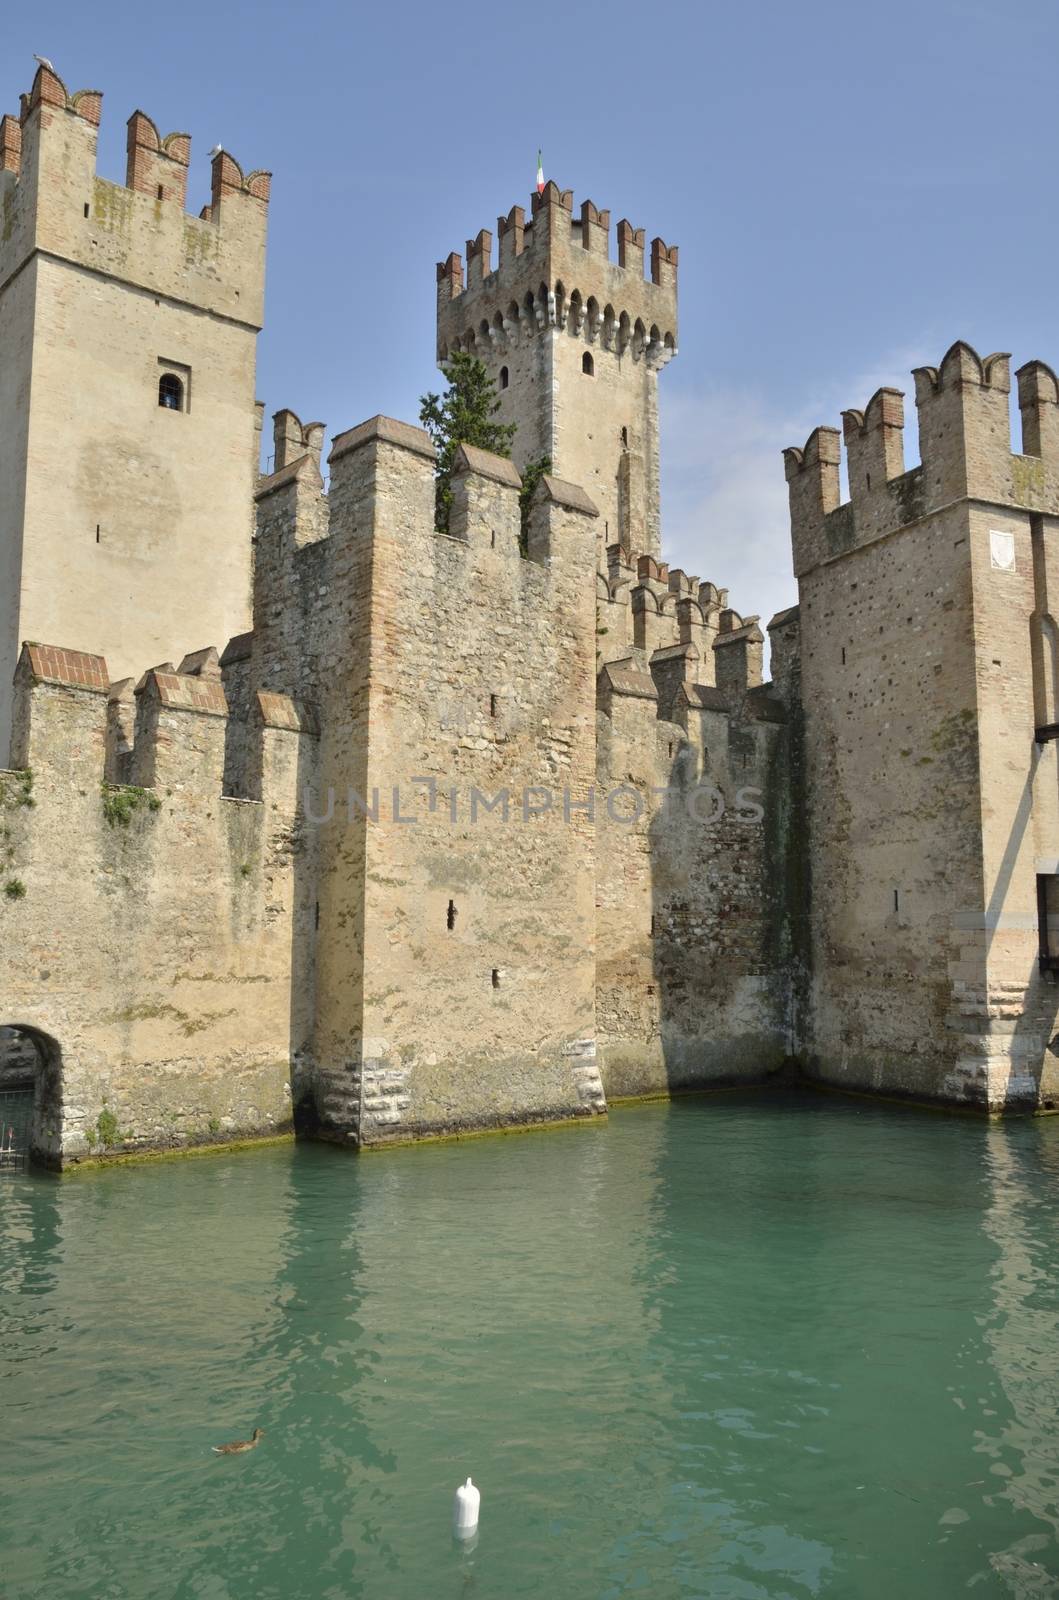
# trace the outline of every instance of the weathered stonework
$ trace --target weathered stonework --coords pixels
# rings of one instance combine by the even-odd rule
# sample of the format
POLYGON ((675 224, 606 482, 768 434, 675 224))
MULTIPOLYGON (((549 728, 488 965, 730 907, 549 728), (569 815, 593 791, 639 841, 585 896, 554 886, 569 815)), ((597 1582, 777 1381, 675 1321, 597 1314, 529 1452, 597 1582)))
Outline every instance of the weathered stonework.
POLYGON ((269 177, 265 172, 244 176, 231 156, 221 151, 212 160, 212 200, 197 217, 184 211, 191 140, 185 133, 160 137, 151 119, 137 110, 129 120, 126 184, 113 184, 95 174, 102 96, 93 90, 70 95, 54 71, 41 65, 18 118, 4 117, 0 166, 0 666, 0 753, 7 749, 11 723, 10 684, 22 639, 68 640, 107 658, 116 678, 250 627, 252 502, 260 421, 254 398, 256 337, 261 325, 269 177), (176 409, 160 405, 160 380, 168 373, 180 386, 176 409))
POLYGON ((1003 1110, 1033 1108, 1059 1101, 1059 1065, 1051 1048, 1059 1005, 1056 973, 1041 958, 1037 885, 1042 884, 1054 918, 1059 906, 1051 881, 1059 870, 1055 744, 1046 729, 1057 721, 1054 603, 1059 577, 1055 547, 1059 496, 1059 390, 1052 370, 1034 361, 1018 373, 1024 455, 1010 453, 1008 356, 979 357, 968 345, 955 344, 939 367, 916 372, 922 466, 903 471, 901 394, 881 389, 863 412, 844 413, 851 500, 839 505, 839 438, 835 429, 818 428, 803 449, 786 451, 796 572, 800 586, 801 686, 806 752, 806 815, 812 889, 810 998, 800 1037, 810 1071, 845 1086, 1003 1110))
POLYGON ((606 571, 606 547, 615 542, 659 555, 660 538, 657 376, 677 352, 677 249, 656 238, 651 243, 649 281, 644 278, 644 232, 623 220, 617 226, 617 262, 609 260, 610 213, 585 200, 574 217, 572 193, 550 182, 532 198, 530 221, 518 205, 498 221, 499 263, 492 266, 492 233, 485 229, 467 243, 467 277, 457 253, 438 264, 438 360, 461 348, 483 360, 499 389, 499 420, 518 424, 512 455, 520 469, 541 456, 550 457, 555 474, 584 488, 600 511, 597 539, 598 566, 606 571))
POLYGON ((127 188, 94 178, 98 95, 73 96, 43 67, 19 119, 0 122, 0 332, 0 550, 8 583, 2 647, 16 653, 8 766, 0 775, 0 1088, 34 1083, 34 1151, 50 1164, 298 1131, 354 1147, 605 1114, 609 1099, 762 1081, 793 1063, 824 1083, 993 1110, 1047 1108, 1059 1095, 1054 1043, 1059 937, 1059 793, 1057 789, 1059 382, 1040 362, 1018 372, 1024 454, 1008 444, 1008 359, 954 346, 938 369, 916 373, 923 465, 903 470, 901 395, 888 389, 843 418, 852 498, 839 504, 839 434, 823 427, 786 456, 800 603, 770 621, 772 682, 763 682, 763 630, 718 588, 659 559, 656 374, 676 350, 676 251, 655 240, 645 282, 642 233, 619 223, 617 264, 607 258, 608 215, 554 187, 503 220, 498 268, 486 233, 438 268, 438 355, 473 349, 500 383, 502 416, 519 424, 513 461, 460 447, 447 532, 434 528, 434 448, 421 428, 380 416, 336 436, 322 477, 323 424, 276 412, 272 471, 257 478, 252 628, 247 507, 260 415, 251 398, 268 180, 216 155, 213 203, 199 220, 183 216, 188 138, 162 139, 142 112, 130 120, 127 188), (77 482, 42 472, 44 430, 62 428, 130 538, 103 559, 67 536, 84 509, 77 482), (145 359, 156 381, 158 316, 193 349, 195 410, 171 416, 141 393, 145 359), (179 508, 149 484, 139 500, 114 463, 141 457, 182 489, 179 508), (73 347, 85 404, 71 416, 56 358, 73 347), (522 518, 520 468, 546 452, 554 460, 522 518), (201 411, 205 434, 158 447, 158 432, 201 411), (96 586, 118 573, 136 625, 96 586))

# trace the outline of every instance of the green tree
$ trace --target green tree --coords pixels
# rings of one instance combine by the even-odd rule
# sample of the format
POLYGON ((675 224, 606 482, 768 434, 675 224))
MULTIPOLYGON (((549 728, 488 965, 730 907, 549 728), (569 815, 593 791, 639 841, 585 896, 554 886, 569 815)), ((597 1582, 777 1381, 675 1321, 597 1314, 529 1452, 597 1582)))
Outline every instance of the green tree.
POLYGON ((451 477, 456 450, 462 442, 504 457, 510 456, 516 425, 493 421, 500 406, 495 387, 482 361, 466 352, 456 351, 441 368, 449 386, 443 395, 429 393, 421 397, 419 418, 432 437, 437 453, 436 480, 436 527, 447 532, 452 501, 451 477))
POLYGON ((528 533, 531 502, 537 486, 543 477, 551 474, 553 464, 550 455, 542 455, 529 463, 522 474, 522 489, 520 493, 520 525, 519 544, 522 554, 526 555, 528 547, 528 533))

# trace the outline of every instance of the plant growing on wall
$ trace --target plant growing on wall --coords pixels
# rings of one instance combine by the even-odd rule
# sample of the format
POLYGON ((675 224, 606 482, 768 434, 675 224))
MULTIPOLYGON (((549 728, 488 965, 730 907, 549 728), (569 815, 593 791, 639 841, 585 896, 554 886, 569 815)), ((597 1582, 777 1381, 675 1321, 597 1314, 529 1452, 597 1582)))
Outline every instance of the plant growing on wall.
POLYGON ((421 397, 419 417, 422 424, 431 436, 437 452, 436 479, 436 528, 447 532, 452 501, 451 477, 455 453, 460 444, 468 444, 508 458, 517 426, 494 421, 499 405, 495 385, 482 361, 466 352, 456 351, 441 368, 449 386, 443 395, 428 393, 421 397))
POLYGON ((519 545, 523 556, 527 551, 530 508, 533 495, 541 479, 552 472, 552 457, 543 454, 529 463, 522 474, 522 487, 519 498, 520 510, 520 522, 519 545))
POLYGON ((162 801, 151 791, 142 787, 127 785, 112 785, 104 782, 101 787, 104 817, 110 827, 128 827, 133 813, 143 806, 151 812, 159 811, 162 801))

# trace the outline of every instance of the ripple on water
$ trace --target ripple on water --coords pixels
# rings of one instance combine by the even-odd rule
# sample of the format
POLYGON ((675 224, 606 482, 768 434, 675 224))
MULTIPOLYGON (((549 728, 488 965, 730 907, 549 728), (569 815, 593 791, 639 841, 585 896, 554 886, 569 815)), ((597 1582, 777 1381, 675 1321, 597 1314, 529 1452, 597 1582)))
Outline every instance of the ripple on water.
POLYGON ((0 1192, 0 1369, 7 1439, 17 1439, 17 1466, 0 1485, 5 1593, 243 1600, 477 1596, 481 1600, 708 1596, 713 1600, 797 1600, 804 1597, 1038 1596, 1055 1592, 1059 1322, 1059 1123, 999 1127, 795 1096, 619 1110, 604 1127, 352 1158, 327 1149, 287 1148, 55 1180, 13 1177, 0 1192), (453 1548, 448 1532, 452 1490, 470 1471, 483 1487, 482 1537, 473 1552, 453 1548), (264 1427, 262 1446, 244 1457, 217 1458, 210 1445, 264 1427))

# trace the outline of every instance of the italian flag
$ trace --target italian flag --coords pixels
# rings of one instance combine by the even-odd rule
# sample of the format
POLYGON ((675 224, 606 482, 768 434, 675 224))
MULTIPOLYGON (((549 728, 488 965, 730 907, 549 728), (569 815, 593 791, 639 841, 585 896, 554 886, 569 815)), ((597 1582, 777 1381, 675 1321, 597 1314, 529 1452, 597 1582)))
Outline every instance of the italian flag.
POLYGON ((537 175, 536 186, 538 195, 543 195, 545 184, 542 161, 542 153, 539 148, 538 153, 537 175))

